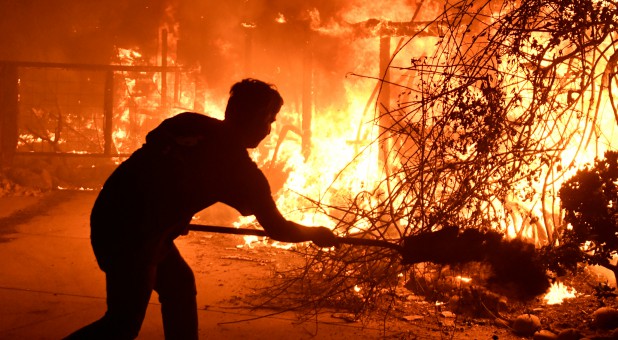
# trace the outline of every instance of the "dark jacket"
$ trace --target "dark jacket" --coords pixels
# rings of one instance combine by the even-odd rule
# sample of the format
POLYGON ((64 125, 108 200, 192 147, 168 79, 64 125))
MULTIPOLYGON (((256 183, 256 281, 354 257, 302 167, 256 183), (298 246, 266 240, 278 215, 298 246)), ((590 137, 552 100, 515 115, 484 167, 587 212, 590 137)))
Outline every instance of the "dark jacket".
POLYGON ((248 152, 227 132, 223 122, 200 114, 185 112, 164 121, 147 135, 146 143, 117 168, 107 180, 95 202, 91 215, 91 240, 100 265, 104 270, 108 261, 126 261, 128 257, 138 261, 156 261, 157 255, 164 251, 174 239, 184 232, 193 215, 218 201, 237 209, 242 215, 252 215, 257 210, 277 209, 266 178, 249 156, 248 152))

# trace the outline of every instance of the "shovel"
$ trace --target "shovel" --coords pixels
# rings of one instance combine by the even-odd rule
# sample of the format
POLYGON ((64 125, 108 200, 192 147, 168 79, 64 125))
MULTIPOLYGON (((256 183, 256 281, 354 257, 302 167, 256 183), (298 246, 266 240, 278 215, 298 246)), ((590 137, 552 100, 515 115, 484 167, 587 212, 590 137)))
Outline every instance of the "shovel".
MULTIPOLYGON (((447 226, 437 231, 427 232, 405 237, 398 243, 375 239, 352 237, 337 237, 340 244, 388 248, 397 251, 402 258, 402 264, 408 265, 417 263, 428 262, 445 265, 453 265, 471 262, 485 262, 490 264, 493 270, 492 283, 511 288, 515 296, 522 300, 529 300, 547 291, 550 286, 546 271, 540 263, 533 245, 517 239, 508 240, 504 239, 502 234, 494 231, 482 231, 475 229, 468 229, 462 230, 455 226, 447 226)), ((239 228, 194 224, 189 224, 189 230, 193 231, 269 237, 265 230, 257 229, 239 228)))
MULTIPOLYGON (((264 230, 259 229, 239 228, 218 226, 208 225, 190 224, 189 230, 193 231, 210 232, 241 235, 249 235, 253 236, 270 237, 264 230)), ((403 254, 403 247, 397 244, 382 240, 374 239, 368 239, 348 237, 337 237, 338 243, 345 244, 367 246, 372 246, 393 249, 403 254)))

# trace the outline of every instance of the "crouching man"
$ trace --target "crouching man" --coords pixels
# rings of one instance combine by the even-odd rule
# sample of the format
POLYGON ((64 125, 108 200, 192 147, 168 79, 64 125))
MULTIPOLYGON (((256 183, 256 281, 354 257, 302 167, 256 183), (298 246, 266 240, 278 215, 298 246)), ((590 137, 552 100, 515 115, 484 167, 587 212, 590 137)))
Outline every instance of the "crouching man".
POLYGON ((270 133, 272 124, 284 101, 274 86, 255 79, 246 79, 232 85, 224 120, 219 120, 196 113, 186 112, 165 120, 147 135, 146 143, 117 168, 107 180, 95 202, 91 215, 91 241, 97 261, 106 276, 107 310, 102 318, 68 336, 67 339, 133 339, 137 337, 153 290, 158 293, 166 339, 198 339, 198 329, 195 277, 191 269, 184 260, 173 242, 179 235, 185 234, 193 215, 219 201, 236 209, 245 216, 253 215, 272 239, 285 242, 297 242, 312 241, 320 247, 336 246, 336 237, 328 228, 303 226, 285 219, 279 211, 274 201, 266 178, 249 156, 247 149, 256 147, 270 133))

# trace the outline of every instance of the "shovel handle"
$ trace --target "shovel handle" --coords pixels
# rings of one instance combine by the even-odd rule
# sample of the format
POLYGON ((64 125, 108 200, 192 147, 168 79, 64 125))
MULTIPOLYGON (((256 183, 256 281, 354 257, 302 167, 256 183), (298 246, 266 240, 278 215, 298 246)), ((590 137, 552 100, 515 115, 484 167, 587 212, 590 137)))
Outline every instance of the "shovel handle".
MULTIPOLYGON (((242 235, 250 235, 255 236, 268 237, 268 234, 264 230, 258 229, 239 228, 196 224, 190 224, 188 229, 192 231, 209 232, 242 235)), ((338 241, 341 243, 352 245, 373 246, 393 249, 401 252, 402 248, 400 245, 383 240, 346 237, 337 237, 338 241)))
POLYGON ((193 224, 189 224, 189 230, 193 231, 208 232, 223 233, 227 234, 246 235, 259 236, 268 237, 267 233, 263 230, 259 229, 237 228, 233 227, 228 227, 209 225, 193 224))

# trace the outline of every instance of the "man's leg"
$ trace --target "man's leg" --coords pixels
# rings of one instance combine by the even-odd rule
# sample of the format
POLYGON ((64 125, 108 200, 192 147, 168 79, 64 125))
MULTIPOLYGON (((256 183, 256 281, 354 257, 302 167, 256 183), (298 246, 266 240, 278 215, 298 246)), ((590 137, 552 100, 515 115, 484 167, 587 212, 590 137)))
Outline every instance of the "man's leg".
POLYGON ((155 267, 123 266, 106 272, 107 304, 107 311, 102 318, 70 335, 65 339, 136 339, 142 324, 153 287, 155 275, 155 267))
POLYGON ((197 313, 196 290, 194 274, 189 266, 184 260, 174 245, 166 257, 160 262, 157 268, 157 275, 154 289, 159 295, 159 300, 161 303, 161 307, 165 337, 167 340, 178 339, 189 340, 198 339, 198 328, 197 313))

